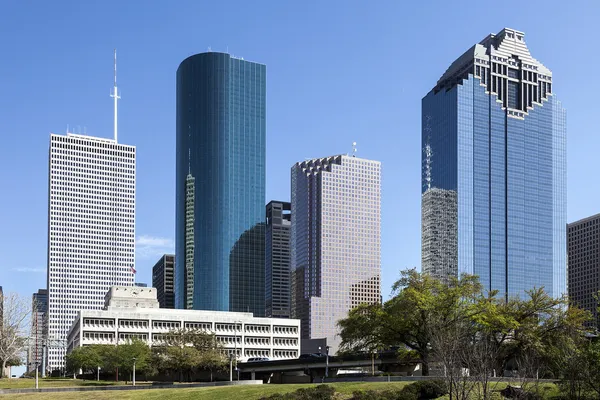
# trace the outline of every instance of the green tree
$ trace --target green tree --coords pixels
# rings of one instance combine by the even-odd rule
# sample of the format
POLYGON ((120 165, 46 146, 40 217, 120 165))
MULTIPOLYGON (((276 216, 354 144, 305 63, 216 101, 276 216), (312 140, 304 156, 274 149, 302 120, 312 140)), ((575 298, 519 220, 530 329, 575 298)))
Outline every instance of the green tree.
POLYGON ((449 278, 447 282, 443 282, 431 276, 417 272, 413 269, 401 272, 401 278, 393 285, 393 297, 383 304, 364 304, 350 311, 348 317, 338 322, 341 331, 342 349, 348 351, 371 351, 383 348, 405 347, 417 353, 422 366, 422 372, 425 376, 429 375, 429 365, 431 357, 431 342, 433 333, 450 326, 463 316, 463 313, 474 312, 468 306, 481 294, 481 286, 474 276, 465 275, 461 279, 449 278))
POLYGON ((189 377, 190 375, 200 362, 200 354, 194 347, 186 346, 169 346, 165 347, 161 347, 156 349, 158 357, 154 359, 162 360, 163 365, 163 369, 170 369, 179 373, 179 380, 180 382, 184 381, 184 375, 189 377))
POLYGON ((210 372, 210 380, 212 383, 213 377, 213 372, 226 370, 228 361, 224 354, 223 347, 217 340, 215 335, 201 330, 195 330, 193 331, 188 331, 189 341, 198 352, 199 358, 197 366, 210 372))
POLYGON ((103 360, 98 350, 101 350, 96 346, 85 346, 81 347, 77 347, 65 356, 66 370, 76 374, 80 369, 85 373, 93 371, 99 366, 103 364, 103 360))
POLYGON ((210 378, 212 382, 214 372, 225 369, 227 365, 227 359, 224 355, 224 350, 217 340, 215 335, 201 330, 177 329, 168 333, 163 336, 161 346, 157 347, 153 349, 153 362, 161 371, 170 370, 177 371, 179 375, 179 380, 183 381, 185 376, 189 377, 192 372, 196 369, 204 369, 210 371, 210 378))
POLYGON ((545 292, 543 288, 527 290, 525 298, 511 298, 501 310, 504 314, 504 320, 510 322, 499 331, 491 330, 491 337, 495 338, 501 349, 498 359, 498 365, 503 370, 511 368, 525 357, 530 358, 534 356, 539 359, 537 374, 552 373, 552 362, 556 355, 556 350, 569 345, 571 341, 577 342, 586 335, 585 323, 591 318, 589 313, 574 306, 570 306, 566 297, 554 298, 545 292))
POLYGON ((196 331, 185 329, 176 329, 162 336, 162 346, 155 348, 155 353, 154 360, 161 363, 158 367, 162 370, 166 369, 179 372, 179 381, 183 381, 185 376, 189 377, 192 372, 198 365, 200 361, 200 352, 192 345, 196 331))
POLYGON ((136 366, 136 371, 142 372, 146 371, 150 368, 151 354, 150 348, 144 341, 137 339, 133 339, 121 344, 115 346, 116 350, 116 362, 120 372, 132 374, 134 361, 136 366))
POLYGON ((213 382, 213 373, 219 371, 226 371, 228 363, 227 359, 222 352, 217 349, 208 349, 199 353, 199 359, 198 366, 203 369, 210 371, 210 381, 213 382))
POLYGON ((488 398, 490 376, 499 376, 507 369, 517 370, 521 365, 521 372, 538 377, 550 373, 554 354, 564 343, 583 337, 589 314, 575 307, 569 307, 566 298, 553 298, 541 288, 528 291, 523 298, 510 298, 498 297, 496 291, 485 293, 475 276, 466 275, 442 281, 414 270, 402 271, 401 279, 394 284, 392 298, 383 304, 362 305, 350 311, 348 317, 339 321, 342 350, 351 352, 390 348, 407 349, 416 353, 423 368, 423 375, 429 375, 429 365, 432 359, 445 363, 446 372, 451 364, 461 369, 468 362, 471 376, 480 380, 483 398, 488 398), (455 340, 458 331, 464 344, 460 348, 465 354, 460 357, 452 350, 461 344, 455 340), (454 337, 447 336, 454 331, 454 337))
POLYGON ((100 365, 104 371, 109 372, 117 372, 119 365, 118 345, 94 345, 96 348, 99 355, 100 355, 101 361, 100 365))
POLYGON ((95 366, 99 366, 105 371, 122 373, 131 374, 133 369, 133 362, 135 357, 136 368, 136 372, 146 373, 152 370, 153 366, 151 363, 152 358, 150 348, 144 341, 135 338, 121 343, 117 345, 95 345, 91 346, 99 355, 100 362, 95 366))
POLYGON ((598 398, 600 398, 600 341, 596 340, 587 344, 583 353, 583 357, 585 361, 583 371, 583 378, 585 382, 586 389, 595 393, 598 398))

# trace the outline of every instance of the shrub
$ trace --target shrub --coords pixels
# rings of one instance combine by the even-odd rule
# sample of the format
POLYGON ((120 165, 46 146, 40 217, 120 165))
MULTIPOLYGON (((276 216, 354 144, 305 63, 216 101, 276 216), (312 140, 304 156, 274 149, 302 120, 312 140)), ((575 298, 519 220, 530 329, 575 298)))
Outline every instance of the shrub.
POLYGON ((315 387, 305 388, 298 389, 294 392, 283 395, 278 393, 272 395, 268 397, 263 397, 259 400, 332 400, 335 393, 334 388, 328 385, 319 385, 315 387))
MULTIPOLYGON (((353 397, 349 400, 401 400, 405 398, 400 397, 400 391, 384 391, 378 392, 380 391, 367 390, 369 391, 357 391, 353 392, 353 397)), ((417 398, 415 396, 405 400, 412 400, 417 398)))
POLYGON ((351 400, 419 400, 436 399, 447 394, 446 385, 441 381, 418 381, 405 386, 401 391, 375 391, 371 390, 367 391, 354 391, 351 400))
MULTIPOLYGON (((351 400, 423 400, 436 399, 448 393, 445 385, 443 381, 427 381, 418 381, 405 386, 402 390, 398 391, 389 390, 385 391, 375 391, 371 390, 365 391, 354 391, 351 400)), ((286 394, 274 394, 270 396, 261 398, 260 400, 333 400, 335 391, 330 385, 318 385, 320 386, 299 389, 294 392, 286 394)))
POLYGON ((501 395, 506 398, 512 399, 535 400, 540 400, 543 398, 539 394, 528 392, 519 387, 515 387, 508 385, 506 388, 500 391, 501 395))
POLYGON ((352 396, 350 400, 379 400, 381 399, 380 394, 372 390, 367 390, 369 391, 354 391, 352 396))
POLYGON ((417 395, 419 400, 432 399, 436 399, 447 394, 448 392, 445 382, 438 380, 428 380, 424 381, 418 381, 406 387, 415 385, 417 389, 417 395))
POLYGON ((445 383, 443 381, 429 380, 424 381, 417 381, 406 386, 393 398, 396 400, 419 400, 436 399, 445 395, 448 393, 445 383))

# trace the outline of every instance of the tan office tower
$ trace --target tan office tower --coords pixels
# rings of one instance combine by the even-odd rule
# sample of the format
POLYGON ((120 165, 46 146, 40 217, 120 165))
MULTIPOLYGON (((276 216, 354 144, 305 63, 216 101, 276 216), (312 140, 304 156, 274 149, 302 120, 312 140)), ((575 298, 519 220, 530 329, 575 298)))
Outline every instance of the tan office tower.
POLYGON ((381 187, 380 176, 380 162, 342 155, 297 162, 291 170, 291 192, 293 213, 291 235, 292 301, 292 317, 301 319, 301 334, 303 339, 315 339, 326 338, 332 355, 337 351, 340 341, 336 324, 338 320, 347 316, 348 311, 362 303, 375 303, 381 301, 380 275, 381 269, 380 242, 381 231, 380 218, 381 213, 380 204, 381 187))

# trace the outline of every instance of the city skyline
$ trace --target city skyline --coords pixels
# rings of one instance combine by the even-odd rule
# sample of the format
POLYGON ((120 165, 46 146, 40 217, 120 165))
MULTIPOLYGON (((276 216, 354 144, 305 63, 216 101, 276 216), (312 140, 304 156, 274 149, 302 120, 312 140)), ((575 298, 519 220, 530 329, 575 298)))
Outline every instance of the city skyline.
MULTIPOLYGON (((420 260, 418 202, 419 161, 412 156, 419 130, 418 101, 443 68, 484 32, 498 31, 502 26, 513 26, 526 32, 537 57, 550 66, 561 81, 558 93, 570 111, 569 157, 575 158, 576 163, 569 163, 569 173, 582 181, 569 179, 569 221, 596 213, 590 186, 582 184, 587 171, 595 169, 593 157, 584 157, 594 146, 593 131, 584 127, 589 118, 587 92, 593 93, 596 82, 586 82, 586 92, 571 81, 577 69, 594 64, 595 54, 573 63, 566 61, 583 52, 586 34, 584 22, 569 29, 561 28, 560 20, 566 16, 550 10, 543 27, 526 18, 535 11, 526 4, 515 17, 499 9, 493 18, 477 21, 467 28, 452 28, 447 42, 429 35, 403 43, 403 30, 393 31, 397 35, 387 35, 372 24, 373 33, 349 47, 348 42, 335 40, 345 55, 334 58, 335 63, 319 71, 301 68, 306 65, 297 53, 319 56, 329 47, 319 49, 313 36, 304 39, 306 44, 294 49, 281 48, 285 55, 276 59, 267 54, 273 46, 252 46, 244 38, 237 42, 230 35, 217 42, 210 34, 199 40, 198 35, 164 54, 164 59, 152 67, 144 54, 146 41, 140 41, 140 51, 133 48, 134 43, 108 36, 90 47, 86 69, 69 59, 89 36, 98 33, 98 22, 92 17, 90 29, 81 39, 53 49, 56 54, 43 50, 40 55, 48 61, 48 74, 23 74, 15 68, 26 65, 27 56, 16 45, 33 39, 24 34, 14 43, 9 43, 17 62, 0 67, 11 78, 8 89, 16 95, 10 102, 29 105, 27 113, 41 116, 31 123, 12 103, 3 103, 5 110, 15 110, 4 123, 8 143, 15 151, 3 161, 2 170, 12 172, 1 177, 5 186, 21 188, 22 183, 31 180, 32 184, 4 200, 2 237, 5 245, 23 252, 21 243, 26 236, 31 258, 11 261, 2 278, 5 291, 15 290, 27 295, 43 285, 45 251, 45 205, 36 204, 44 194, 45 138, 49 130, 61 131, 69 123, 95 135, 111 136, 112 110, 105 93, 111 79, 112 47, 125 48, 121 51, 124 88, 121 136, 125 142, 142 145, 144 157, 140 187, 141 195, 137 266, 140 280, 148 282, 158 246, 173 252, 173 199, 169 196, 154 196, 155 183, 173 185, 172 172, 161 163, 152 165, 164 148, 173 149, 173 90, 162 90, 173 84, 173 66, 187 55, 208 48, 223 50, 229 45, 232 52, 266 62, 271 72, 278 71, 269 92, 270 148, 286 150, 284 155, 267 155, 275 167, 267 188, 267 198, 289 198, 287 179, 277 169, 288 170, 290 162, 320 153, 338 153, 357 140, 361 156, 382 160, 386 167, 383 177, 389 188, 384 194, 382 211, 384 216, 383 249, 384 298, 400 269, 418 265, 420 260), (369 71, 376 69, 383 75, 381 79, 367 80, 371 89, 363 85, 353 89, 366 99, 382 98, 371 105, 358 101, 341 85, 356 72, 353 63, 369 71), (375 62, 366 57, 366 64, 360 64, 348 50, 357 46, 373 55, 386 49, 394 68, 403 72, 392 76, 380 69, 382 60, 375 62), (439 55, 421 51, 426 59, 416 70, 406 66, 400 57, 388 53, 419 48, 441 48, 439 55), (44 95, 24 98, 26 90, 17 90, 27 78, 50 94, 60 88, 64 95, 44 95), (313 78, 329 81, 314 106, 306 102, 314 93, 313 78), (348 72, 332 72, 338 61, 349 57, 348 72), (309 110, 314 121, 288 124, 309 110), (142 118, 148 109, 161 110, 160 104, 171 111, 142 118), (325 116, 319 108, 338 100, 325 116), (137 61, 142 61, 148 68, 137 75, 137 61), (323 137, 322 149, 314 149, 317 137, 323 137), (404 122, 401 127, 394 127, 394 121, 399 118, 404 122), (23 222, 17 222, 10 214, 19 215, 23 222), (155 76, 157 85, 146 85, 155 76), (296 85, 288 76, 299 79, 296 85)), ((399 10, 389 6, 373 14, 386 26, 386 15, 399 10)), ((360 9, 341 16, 342 24, 359 20, 360 9)), ((418 12, 414 22, 400 29, 415 29, 425 18, 418 12)), ((314 36, 327 37, 324 25, 315 20, 317 27, 314 36)), ((344 31, 337 21, 333 27, 334 38, 343 36, 344 31)), ((48 33, 47 37, 59 38, 68 33, 59 29, 48 33)), ((20 31, 14 24, 7 23, 2 29, 20 31)), ((25 12, 17 5, 10 5, 16 13, 25 12)), ((439 14, 455 15, 449 7, 439 14)), ((250 37, 255 40, 265 34, 260 31, 250 37)), ((283 29, 282 36, 288 39, 292 36, 283 29)), ((134 11, 125 9, 122 18, 134 11)), ((588 9, 581 19, 593 13, 588 9)))

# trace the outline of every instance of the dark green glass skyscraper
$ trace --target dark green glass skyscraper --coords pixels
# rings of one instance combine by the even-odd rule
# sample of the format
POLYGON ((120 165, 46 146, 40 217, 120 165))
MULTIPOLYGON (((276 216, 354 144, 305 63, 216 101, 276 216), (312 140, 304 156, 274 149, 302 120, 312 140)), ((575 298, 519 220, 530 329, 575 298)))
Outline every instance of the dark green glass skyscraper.
POLYGON ((252 312, 257 316, 264 315, 264 272, 265 266, 264 239, 266 105, 266 66, 234 57, 224 53, 208 52, 189 57, 180 64, 177 73, 176 138, 176 241, 175 298, 176 308, 252 312))

